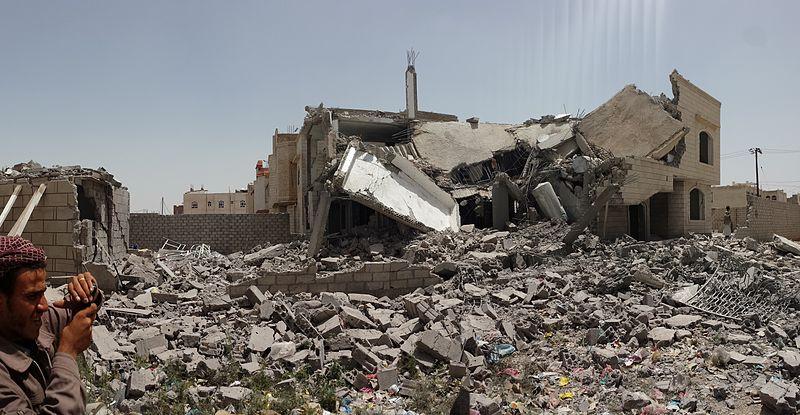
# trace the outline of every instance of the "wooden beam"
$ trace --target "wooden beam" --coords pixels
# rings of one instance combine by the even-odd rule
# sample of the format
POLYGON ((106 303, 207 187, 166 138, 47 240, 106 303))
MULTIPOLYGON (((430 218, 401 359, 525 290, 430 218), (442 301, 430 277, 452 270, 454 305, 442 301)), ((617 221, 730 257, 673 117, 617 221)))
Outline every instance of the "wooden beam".
POLYGON ((42 183, 38 188, 31 198, 29 202, 16 222, 7 236, 21 236, 35 208, 38 204, 46 188, 46 184, 42 183))
POLYGON ((0 227, 2 226, 5 220, 10 213, 13 206, 22 187, 21 185, 16 185, 4 208, 4 209, 0 215, 0 227))

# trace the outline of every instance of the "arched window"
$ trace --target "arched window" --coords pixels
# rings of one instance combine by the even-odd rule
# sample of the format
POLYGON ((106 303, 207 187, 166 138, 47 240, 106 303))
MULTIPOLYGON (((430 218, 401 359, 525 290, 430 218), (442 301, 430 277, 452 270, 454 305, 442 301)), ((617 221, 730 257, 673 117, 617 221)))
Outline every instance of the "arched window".
POLYGON ((704 195, 699 189, 694 189, 690 191, 690 220, 704 220, 705 216, 704 195))
POLYGON ((191 208, 194 209, 198 208, 198 203, 197 201, 193 201, 192 203, 191 201, 191 208))
POLYGON ((711 138, 707 132, 703 131, 699 135, 699 162, 706 164, 712 164, 712 142, 711 138))

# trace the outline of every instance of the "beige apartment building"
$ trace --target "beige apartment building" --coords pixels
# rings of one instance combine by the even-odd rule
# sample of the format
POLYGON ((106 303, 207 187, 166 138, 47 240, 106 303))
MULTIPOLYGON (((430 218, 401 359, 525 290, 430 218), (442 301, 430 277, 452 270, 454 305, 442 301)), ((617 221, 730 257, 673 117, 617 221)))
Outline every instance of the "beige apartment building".
POLYGON ((298 133, 281 133, 276 129, 273 136, 272 147, 273 153, 268 156, 268 165, 270 170, 267 199, 267 208, 270 213, 289 213, 290 229, 295 230, 298 217, 297 209, 299 172, 298 171, 298 133))
POLYGON ((223 193, 210 193, 204 189, 196 190, 192 189, 183 195, 183 214, 243 214, 254 213, 253 193, 246 190, 237 190, 233 192, 223 193))

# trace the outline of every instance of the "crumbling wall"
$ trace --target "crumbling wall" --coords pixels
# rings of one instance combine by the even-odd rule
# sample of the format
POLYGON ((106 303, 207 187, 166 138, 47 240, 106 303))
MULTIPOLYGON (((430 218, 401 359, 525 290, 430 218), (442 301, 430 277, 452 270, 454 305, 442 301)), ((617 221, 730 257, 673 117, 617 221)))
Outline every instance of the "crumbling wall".
POLYGON ((685 137, 686 143, 686 151, 681 160, 681 168, 684 176, 705 181, 712 184, 720 184, 720 121, 721 103, 713 97, 681 76, 677 71, 673 71, 670 76, 674 93, 677 99, 677 106, 682 115, 681 121, 689 130, 685 137), (710 164, 700 163, 700 141, 699 134, 704 131, 708 134, 712 142, 710 164))
POLYGON ((295 294, 303 292, 315 293, 329 292, 363 293, 378 296, 394 297, 411 292, 420 287, 424 287, 442 282, 441 278, 431 273, 429 268, 409 265, 406 260, 387 262, 367 262, 359 269, 355 271, 345 271, 329 274, 318 274, 314 265, 303 271, 278 273, 262 271, 257 279, 249 281, 236 285, 229 286, 228 292, 231 298, 242 297, 250 286, 254 285, 264 292, 295 294))
POLYGON ((79 216, 77 201, 77 190, 75 185, 67 180, 57 180, 51 181, 40 179, 23 179, 16 181, 7 181, 0 185, 0 204, 4 207, 17 184, 23 185, 14 206, 0 229, 4 235, 9 232, 38 187, 42 182, 47 185, 45 192, 37 207, 32 214, 30 220, 21 236, 31 241, 44 250, 48 258, 47 270, 49 274, 62 275, 73 274, 79 270, 82 258, 82 251, 78 248, 74 248, 77 238, 73 230, 79 216))
POLYGON ((747 227, 737 229, 736 236, 749 236, 757 240, 764 241, 772 240, 772 235, 777 234, 793 240, 800 240, 800 206, 761 198, 754 195, 748 195, 749 212, 747 218, 747 227))
POLYGON ((287 242, 293 239, 290 231, 288 214, 243 214, 235 215, 213 214, 191 215, 162 215, 151 213, 135 213, 130 215, 130 243, 142 248, 157 249, 161 247, 166 239, 190 245, 205 243, 216 251, 227 254, 239 251, 247 251, 258 245, 262 245, 287 242))

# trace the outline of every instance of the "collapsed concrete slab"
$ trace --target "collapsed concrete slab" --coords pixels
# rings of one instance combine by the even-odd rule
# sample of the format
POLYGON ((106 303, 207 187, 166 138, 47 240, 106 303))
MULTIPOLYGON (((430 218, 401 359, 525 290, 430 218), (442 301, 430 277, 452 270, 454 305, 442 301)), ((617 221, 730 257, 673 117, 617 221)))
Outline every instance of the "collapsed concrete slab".
POLYGON ((662 105, 651 96, 632 85, 627 85, 611 99, 587 115, 580 123, 579 129, 587 140, 608 150, 618 156, 631 156, 660 158, 663 154, 653 156, 655 152, 659 152, 663 149, 669 149, 688 132, 681 121, 666 111, 662 105))
POLYGON ((387 154, 385 160, 370 152, 367 146, 351 143, 344 155, 334 175, 334 186, 350 196, 354 200, 413 228, 425 231, 436 230, 436 231, 451 230, 457 232, 460 226, 460 221, 458 205, 450 195, 442 190, 424 173, 413 165, 409 160, 395 154, 387 154))

